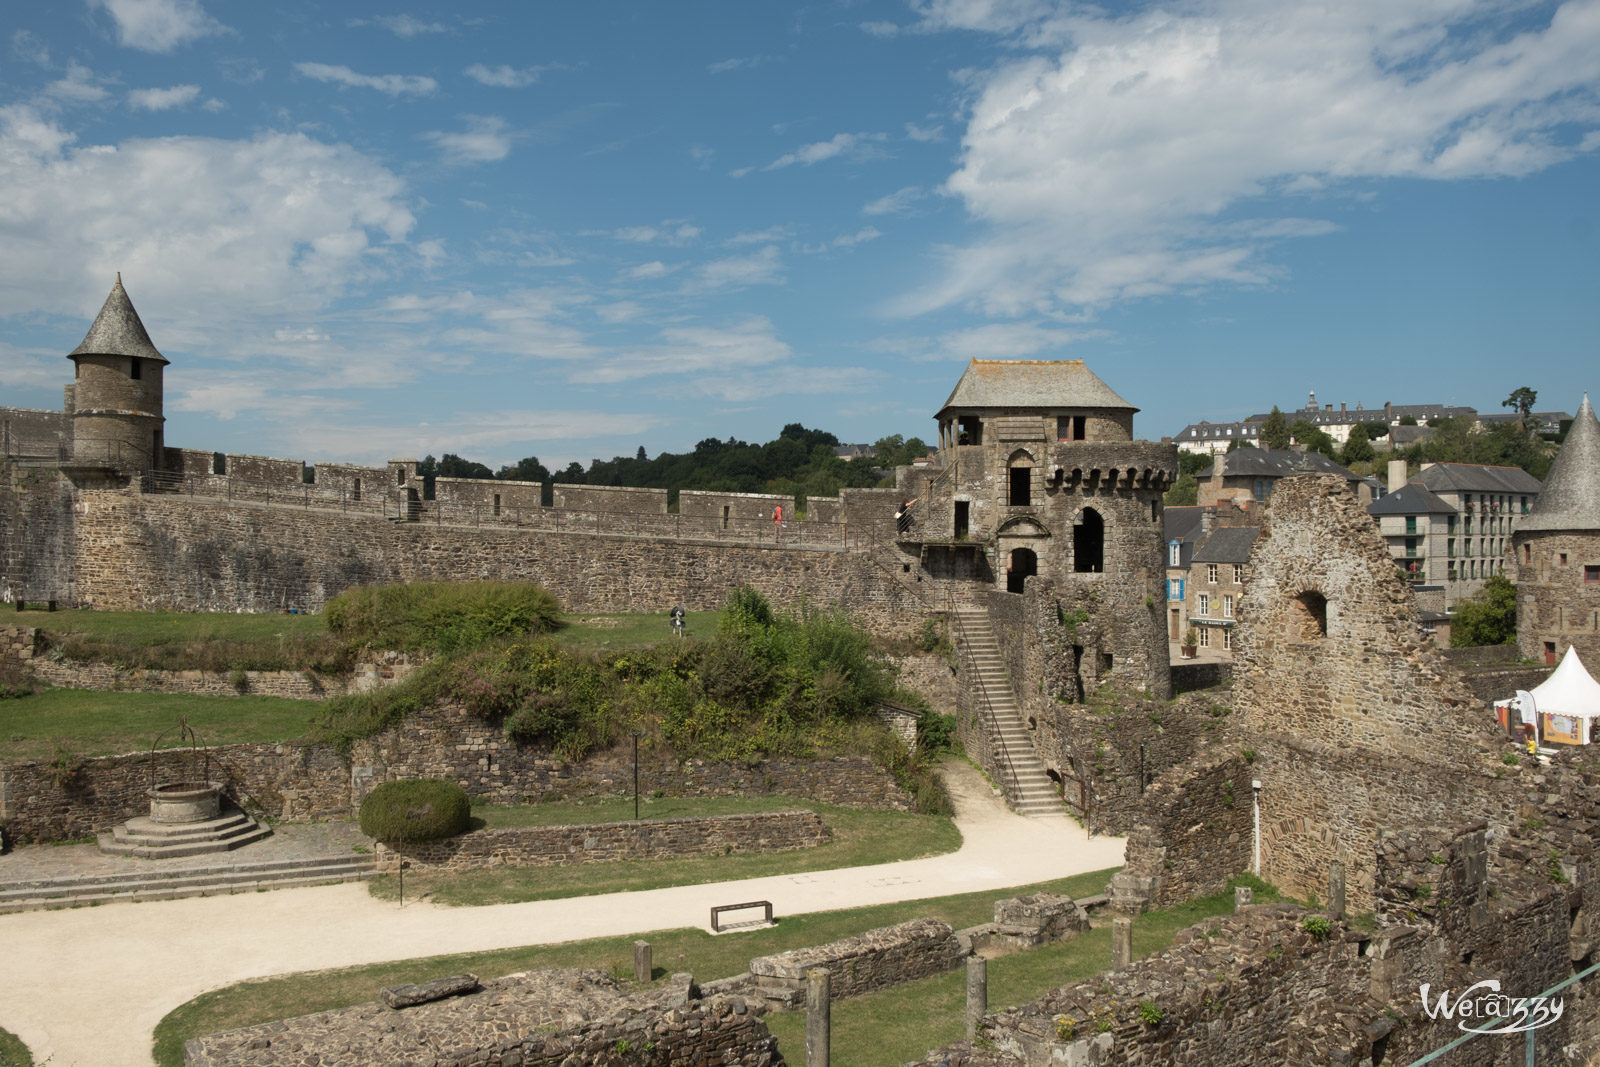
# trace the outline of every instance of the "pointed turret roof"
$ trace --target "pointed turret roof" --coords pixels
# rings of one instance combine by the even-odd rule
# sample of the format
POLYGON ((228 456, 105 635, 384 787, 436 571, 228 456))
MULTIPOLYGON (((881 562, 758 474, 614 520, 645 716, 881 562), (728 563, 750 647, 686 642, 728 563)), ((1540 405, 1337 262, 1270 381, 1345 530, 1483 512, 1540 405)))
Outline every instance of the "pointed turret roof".
POLYGON ((83 341, 69 354, 69 358, 86 355, 115 355, 157 360, 165 365, 169 362, 154 346, 138 314, 124 290, 119 271, 111 291, 83 341))
POLYGON ((1517 522, 1516 531, 1600 531, 1600 425, 1585 393, 1580 407, 1530 514, 1517 522))

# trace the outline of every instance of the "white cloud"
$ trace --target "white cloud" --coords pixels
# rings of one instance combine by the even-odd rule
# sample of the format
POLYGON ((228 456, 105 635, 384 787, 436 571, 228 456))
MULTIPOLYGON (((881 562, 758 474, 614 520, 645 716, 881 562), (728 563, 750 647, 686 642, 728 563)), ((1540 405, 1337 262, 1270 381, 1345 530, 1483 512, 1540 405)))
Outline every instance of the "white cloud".
POLYGON ((672 245, 681 245, 692 241, 701 234, 700 228, 683 220, 666 220, 658 226, 651 225, 624 227, 604 232, 615 239, 633 243, 664 243, 672 245))
POLYGON ((465 75, 485 86, 503 88, 521 88, 538 82, 547 68, 537 66, 517 68, 502 64, 492 68, 483 64, 474 64, 464 69, 465 75))
POLYGON ((179 85, 166 88, 157 88, 133 90, 128 93, 128 101, 130 106, 141 110, 158 111, 184 106, 194 101, 201 91, 197 85, 179 85))
POLYGON ((1021 359, 1056 353, 1076 342, 1106 336, 1106 332, 1098 329, 1068 329, 1036 322, 1003 322, 956 330, 934 337, 906 337, 882 339, 871 344, 870 350, 925 360, 948 360, 964 362, 974 358, 991 359, 1021 359))
POLYGON ((854 233, 837 235, 833 240, 820 245, 808 246, 802 250, 807 253, 814 254, 835 250, 852 248, 882 236, 882 232, 875 227, 868 226, 854 233))
POLYGON ((116 26, 119 42, 124 46, 155 53, 169 53, 179 46, 203 37, 225 32, 225 28, 207 14, 197 0, 89 0, 90 7, 104 9, 111 17, 116 26))
POLYGON ((73 136, 24 106, 0 107, 0 187, 7 191, 0 218, 0 315, 39 311, 77 316, 94 314, 118 269, 146 313, 230 326, 271 306, 281 315, 287 308, 319 307, 383 269, 384 243, 404 240, 413 225, 402 181, 375 160, 345 146, 325 144, 301 134, 262 133, 246 140, 181 137, 127 140, 115 145, 73 146, 73 136))
POLYGON ((99 85, 93 71, 73 61, 69 66, 66 76, 51 83, 44 89, 45 95, 54 99, 74 103, 90 103, 100 101, 109 95, 107 91, 99 85))
POLYGON ((762 168, 768 171, 780 169, 795 165, 809 166, 846 154, 862 158, 873 153, 875 143, 884 141, 886 137, 881 133, 840 133, 826 141, 812 143, 804 146, 794 152, 785 154, 762 168))
POLYGON ((33 389, 59 390, 63 379, 60 352, 40 352, 21 349, 0 340, 0 384, 12 390, 33 389))
POLYGON ((758 56, 732 58, 710 64, 707 68, 708 73, 713 75, 741 70, 753 69, 762 63, 764 57, 758 56))
POLYGON ((361 19, 350 20, 349 25, 355 27, 374 25, 381 27, 402 38, 409 38, 425 34, 449 33, 449 28, 440 22, 426 22, 408 14, 388 16, 378 16, 369 20, 361 19))
POLYGON ((635 348, 601 360, 578 371, 571 380, 588 383, 613 383, 662 374, 715 377, 736 370, 767 366, 787 360, 791 354, 789 346, 776 337, 773 324, 763 316, 751 316, 726 326, 681 325, 662 329, 658 344, 635 348))
POLYGON ((293 67, 299 75, 319 81, 333 83, 349 88, 370 88, 393 96, 410 95, 430 95, 437 91, 438 83, 432 78, 425 76, 388 74, 382 75, 363 75, 346 66, 307 62, 299 62, 293 67))
POLYGON ((715 155, 716 149, 697 144, 690 146, 689 151, 690 158, 703 170, 708 168, 715 155))
POLYGON ((11 40, 13 53, 20 59, 48 69, 50 63, 50 52, 41 38, 27 30, 19 29, 13 33, 11 40))
POLYGON ((723 243, 730 246, 738 246, 752 244, 767 244, 784 239, 790 235, 790 228, 782 225, 775 225, 759 231, 747 231, 736 234, 723 243))
POLYGON ((971 302, 993 313, 1012 315, 1216 285, 1263 285, 1281 273, 1267 260, 1271 241, 1321 232, 1313 219, 1253 231, 1228 223, 1228 212, 1249 204, 1251 217, 1273 213, 1281 197, 1319 189, 1354 191, 1376 179, 1460 180, 1523 176, 1591 149, 1579 141, 1600 124, 1600 1, 1572 0, 1555 9, 1548 24, 1525 28, 1532 9, 1513 0, 1474 5, 1355 0, 1335 6, 1263 5, 1257 0, 1207 0, 1179 9, 1110 17, 1029 2, 931 1, 915 6, 925 25, 1016 34, 1015 42, 1043 49, 974 75, 960 166, 945 186, 990 233, 975 245, 949 250, 943 280, 902 303, 904 312, 971 302))
POLYGON ((672 270, 660 261, 651 261, 630 268, 623 272, 625 277, 640 280, 648 280, 666 276, 672 270))
POLYGON ((864 215, 900 214, 909 210, 912 204, 926 196, 926 192, 919 186, 907 186, 885 196, 869 202, 861 208, 864 215))
POLYGON ((515 134, 509 130, 504 119, 494 116, 469 116, 462 116, 467 128, 464 132, 431 131, 421 136, 439 146, 446 161, 458 164, 492 162, 504 159, 509 153, 515 134))
POLYGON ((924 127, 914 123, 906 122, 905 127, 908 139, 917 142, 938 142, 945 140, 943 125, 937 125, 924 127))
POLYGON ((784 279, 782 263, 776 246, 769 245, 751 255, 729 257, 711 261, 699 267, 689 288, 698 291, 710 291, 764 284, 782 284, 784 279))

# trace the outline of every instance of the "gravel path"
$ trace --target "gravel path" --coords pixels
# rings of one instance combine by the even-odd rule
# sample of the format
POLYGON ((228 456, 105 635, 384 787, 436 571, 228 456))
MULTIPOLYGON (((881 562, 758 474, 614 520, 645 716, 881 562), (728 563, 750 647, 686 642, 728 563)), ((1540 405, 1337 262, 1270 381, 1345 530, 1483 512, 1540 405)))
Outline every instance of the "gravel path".
POLYGON ((708 928, 710 907, 745 900, 770 899, 781 916, 1023 885, 1122 864, 1123 838, 1090 837, 1071 819, 1025 819, 1012 814, 969 766, 948 763, 946 774, 964 844, 949 855, 890 864, 657 890, 475 908, 453 908, 377 901, 356 884, 0 916, 0 1024, 27 1043, 37 1062, 57 1067, 147 1067, 154 1027, 168 1012, 200 993, 251 978, 389 960, 690 927, 708 928))

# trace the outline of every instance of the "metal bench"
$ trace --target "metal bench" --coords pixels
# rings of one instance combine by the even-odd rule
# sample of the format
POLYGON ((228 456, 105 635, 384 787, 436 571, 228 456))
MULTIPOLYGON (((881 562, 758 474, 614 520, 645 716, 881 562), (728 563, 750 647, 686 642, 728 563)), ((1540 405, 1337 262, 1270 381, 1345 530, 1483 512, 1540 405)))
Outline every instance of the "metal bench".
MULTIPOLYGON (((710 909, 710 920, 711 928, 714 933, 721 933, 724 928, 721 924, 720 919, 723 914, 728 912, 760 908, 764 908, 764 924, 771 925, 774 921, 774 910, 771 902, 764 900, 719 906, 715 906, 710 909)), ((745 925, 744 922, 732 925, 745 925)))

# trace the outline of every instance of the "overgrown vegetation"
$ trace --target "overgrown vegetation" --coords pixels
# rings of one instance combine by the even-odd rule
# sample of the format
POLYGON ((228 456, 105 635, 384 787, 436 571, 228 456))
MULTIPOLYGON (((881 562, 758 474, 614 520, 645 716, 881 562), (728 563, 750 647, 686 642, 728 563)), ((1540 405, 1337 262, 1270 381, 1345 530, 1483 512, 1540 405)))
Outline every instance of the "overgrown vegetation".
POLYGON ((1450 642, 1452 647, 1470 647, 1490 645, 1513 644, 1516 640, 1516 626, 1517 614, 1515 585, 1501 574, 1488 577, 1481 592, 1458 602, 1455 614, 1452 619, 1450 642))
POLYGON ((327 632, 321 616, 280 614, 260 615, 221 613, 166 613, 65 610, 38 617, 45 634, 47 655, 68 659, 106 663, 121 669, 166 670, 202 670, 225 674, 237 670, 309 670, 324 674, 338 674, 350 668, 349 651, 343 642, 327 632))
POLYGON ((480 647, 499 639, 552 633, 559 625, 557 598, 538 585, 524 582, 420 582, 359 587, 340 594, 329 601, 324 615, 328 631, 351 647, 451 653, 480 647))
POLYGON ((464 833, 469 827, 471 812, 469 800, 464 789, 456 783, 430 778, 389 780, 376 786, 363 801, 359 810, 359 824, 363 833, 376 840, 391 844, 418 843, 442 839, 464 833))

